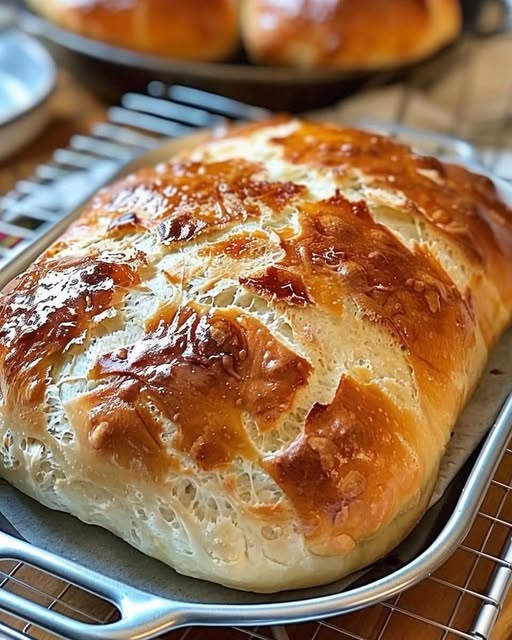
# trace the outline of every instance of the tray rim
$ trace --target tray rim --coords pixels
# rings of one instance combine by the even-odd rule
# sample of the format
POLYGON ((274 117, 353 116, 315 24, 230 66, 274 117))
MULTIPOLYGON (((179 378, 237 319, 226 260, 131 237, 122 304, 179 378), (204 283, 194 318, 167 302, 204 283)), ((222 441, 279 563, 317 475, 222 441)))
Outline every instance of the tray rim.
MULTIPOLYGON (((439 534, 426 550, 401 568, 368 584, 333 594, 277 603, 253 604, 228 604, 194 603, 155 596, 115 580, 0 532, 0 557, 23 561, 50 572, 80 587, 99 595, 119 608, 122 618, 117 622, 101 626, 85 624, 47 610, 14 594, 0 590, 0 607, 13 614, 20 613, 29 621, 66 637, 78 640, 127 640, 135 636, 142 640, 179 627, 201 624, 214 626, 235 625, 242 626, 293 623, 335 616, 378 603, 415 584, 433 571, 455 551, 471 526, 495 470, 501 460, 512 429, 512 393, 510 393, 486 437, 479 455, 470 473, 452 514, 439 534)), ((34 243, 22 251, 0 274, 1 287, 29 263, 65 229, 80 213, 90 196, 34 243)), ((174 139, 139 157, 124 166, 104 183, 107 184, 136 169, 151 163, 162 154, 168 157, 203 139, 207 134, 203 132, 183 139, 174 139)), ((457 160, 460 164, 492 178, 504 199, 512 204, 512 186, 483 168, 471 158, 457 160)))

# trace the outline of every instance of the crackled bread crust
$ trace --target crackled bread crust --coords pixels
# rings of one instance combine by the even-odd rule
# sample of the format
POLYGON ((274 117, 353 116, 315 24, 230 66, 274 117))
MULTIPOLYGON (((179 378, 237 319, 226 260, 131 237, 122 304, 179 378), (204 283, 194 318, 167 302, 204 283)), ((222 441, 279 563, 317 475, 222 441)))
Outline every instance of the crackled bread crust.
POLYGON ((28 0, 29 4, 37 11, 60 26, 85 36, 118 46, 151 54, 187 60, 215 61, 224 59, 233 54, 239 44, 239 0, 28 0))
POLYGON ((424 511, 450 431, 481 372, 489 350, 512 317, 512 215, 487 178, 415 153, 390 139, 359 131, 283 118, 230 130, 167 162, 146 168, 101 191, 85 208, 80 219, 33 266, 4 289, 0 299, 0 466, 3 477, 41 502, 113 531, 136 547, 185 573, 241 589, 269 591, 326 583, 374 561, 404 537, 424 511))
POLYGON ((291 65, 303 67, 322 66, 344 69, 389 67, 413 62, 431 54, 454 39, 462 26, 459 0, 394 0, 390 3, 379 0, 265 0, 244 0, 242 24, 245 44, 253 60, 265 64, 291 65))

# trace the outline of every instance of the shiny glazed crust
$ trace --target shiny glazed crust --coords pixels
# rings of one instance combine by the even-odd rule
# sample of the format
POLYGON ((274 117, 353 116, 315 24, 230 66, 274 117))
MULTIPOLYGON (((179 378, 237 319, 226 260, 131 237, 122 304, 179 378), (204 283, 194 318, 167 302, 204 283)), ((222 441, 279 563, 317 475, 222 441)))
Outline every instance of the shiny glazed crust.
POLYGON ((245 44, 253 61, 265 64, 290 65, 303 67, 322 66, 345 69, 360 68, 378 68, 399 65, 416 61, 434 52, 455 38, 461 29, 461 14, 458 0, 394 0, 390 3, 379 0, 282 0, 243 0, 243 16, 242 23, 245 44))
POLYGON ((450 431, 478 379, 490 349, 512 318, 512 216, 488 179, 416 154, 387 138, 359 131, 283 118, 228 131, 170 161, 143 170, 101 191, 65 235, 1 293, 0 302, 0 470, 6 479, 41 502, 107 528, 136 547, 184 573, 241 589, 271 591, 326 583, 370 563, 393 547, 417 522, 426 507, 450 431))
POLYGON ((57 24, 82 35, 122 47, 152 54, 187 60, 216 61, 225 59, 235 51, 239 43, 239 0, 29 0, 29 4, 37 11, 57 24))

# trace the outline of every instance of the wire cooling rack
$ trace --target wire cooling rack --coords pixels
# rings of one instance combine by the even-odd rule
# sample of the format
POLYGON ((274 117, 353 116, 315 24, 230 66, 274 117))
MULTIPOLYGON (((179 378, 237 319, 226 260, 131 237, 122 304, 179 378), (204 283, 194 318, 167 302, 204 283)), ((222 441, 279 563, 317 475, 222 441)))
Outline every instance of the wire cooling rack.
MULTIPOLYGON (((450 559, 426 580, 389 601, 358 612, 329 620, 284 627, 241 629, 196 628, 176 631, 163 636, 170 640, 241 640, 249 638, 264 640, 396 640, 415 638, 422 640, 453 640, 457 638, 488 640, 512 579, 512 440, 491 483, 470 533, 450 559)), ((88 136, 75 136, 68 148, 57 151, 51 162, 40 166, 33 178, 19 182, 13 190, 0 199, 0 265, 6 265, 15 254, 26 249, 91 191, 136 155, 156 147, 162 138, 186 134, 198 128, 216 125, 224 119, 257 120, 267 116, 267 111, 184 87, 169 87, 155 81, 148 88, 148 94, 126 94, 120 105, 111 109, 107 122, 96 125, 88 136)), ((51 610, 85 622, 102 624, 116 619, 117 612, 112 605, 74 586, 22 563, 0 560, 0 588, 10 590, 51 610)), ((451 137, 421 133, 402 127, 407 123, 414 86, 405 86, 394 118, 399 126, 390 131, 430 152, 480 163, 512 180, 512 166, 503 160, 502 150, 482 150, 457 138, 464 122, 464 92, 468 92, 467 77, 453 111, 453 126, 449 132, 451 137)), ((53 638, 50 634, 9 615, 0 613, 0 639, 53 638)), ((496 148, 510 116, 511 95, 505 106, 503 116, 496 124, 496 148)))

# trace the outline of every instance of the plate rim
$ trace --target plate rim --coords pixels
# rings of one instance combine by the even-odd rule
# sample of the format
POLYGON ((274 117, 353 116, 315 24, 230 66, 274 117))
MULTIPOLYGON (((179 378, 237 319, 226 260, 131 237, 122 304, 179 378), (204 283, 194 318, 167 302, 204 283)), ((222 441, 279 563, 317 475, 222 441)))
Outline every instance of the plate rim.
POLYGON ((30 95, 30 103, 9 115, 4 119, 0 118, 0 133, 28 116, 39 109, 49 98, 55 90, 57 82, 57 67, 52 57, 43 45, 30 35, 14 27, 7 30, 3 33, 0 33, 0 38, 5 37, 12 37, 18 39, 29 53, 31 59, 39 61, 39 68, 46 68, 46 80, 36 95, 30 95))

